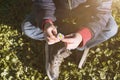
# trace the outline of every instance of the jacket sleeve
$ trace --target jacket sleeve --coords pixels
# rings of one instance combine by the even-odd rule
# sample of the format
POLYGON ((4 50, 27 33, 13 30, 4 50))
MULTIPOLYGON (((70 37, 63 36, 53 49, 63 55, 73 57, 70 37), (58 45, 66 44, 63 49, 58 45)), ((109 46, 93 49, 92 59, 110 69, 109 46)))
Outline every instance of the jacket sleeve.
POLYGON ((56 19, 54 15, 55 10, 56 8, 55 9, 55 5, 53 1, 54 0, 32 0, 33 2, 34 11, 39 14, 43 14, 42 18, 43 16, 43 19, 51 19, 53 21, 57 20, 56 19))
MULTIPOLYGON (((97 12, 96 17, 99 19, 89 22, 86 26, 91 30, 92 34, 92 38, 94 38, 100 34, 100 32, 106 29, 106 25, 111 15, 111 10, 112 0, 104 0, 106 1, 99 0, 102 1, 99 6, 96 7, 97 12)), ((94 20, 94 17, 93 18, 94 20)))

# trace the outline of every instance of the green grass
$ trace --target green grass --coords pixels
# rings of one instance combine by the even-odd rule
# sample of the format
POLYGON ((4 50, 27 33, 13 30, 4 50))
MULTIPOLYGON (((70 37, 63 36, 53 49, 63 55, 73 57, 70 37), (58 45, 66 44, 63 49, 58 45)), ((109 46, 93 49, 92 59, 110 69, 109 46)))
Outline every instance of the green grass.
MULTIPOLYGON (((21 35, 18 31, 13 29, 9 26, 4 25, 0 25, 0 31, 1 29, 0 36, 0 68, 1 66, 0 73, 0 80, 41 80, 46 79, 44 80, 49 80, 47 76, 46 77, 45 66, 45 62, 44 57, 45 59, 44 50, 44 42, 40 42, 38 41, 32 40, 21 35)), ((61 67, 61 71, 59 80, 119 80, 120 78, 120 45, 119 47, 120 39, 120 33, 118 33, 115 37, 104 43, 90 50, 89 55, 85 64, 83 68, 82 69, 78 69, 77 65, 73 59, 75 57, 71 56, 65 60, 61 67)))

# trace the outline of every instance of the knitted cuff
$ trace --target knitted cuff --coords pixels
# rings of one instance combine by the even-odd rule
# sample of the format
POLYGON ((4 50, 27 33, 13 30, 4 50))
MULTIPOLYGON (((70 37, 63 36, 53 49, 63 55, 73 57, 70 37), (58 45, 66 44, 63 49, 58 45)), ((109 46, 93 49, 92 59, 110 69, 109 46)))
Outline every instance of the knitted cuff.
POLYGON ((92 37, 92 34, 89 28, 83 28, 79 30, 78 33, 80 33, 82 37, 82 41, 79 47, 83 47, 92 37))

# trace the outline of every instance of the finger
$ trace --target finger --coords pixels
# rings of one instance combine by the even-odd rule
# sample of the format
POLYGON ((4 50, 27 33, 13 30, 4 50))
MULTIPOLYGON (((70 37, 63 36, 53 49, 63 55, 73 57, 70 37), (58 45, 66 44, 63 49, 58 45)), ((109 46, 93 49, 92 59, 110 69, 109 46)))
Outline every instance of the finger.
POLYGON ((54 44, 56 42, 53 40, 51 40, 47 38, 46 40, 49 45, 54 44))
POLYGON ((53 30, 53 35, 57 36, 57 29, 55 27, 53 30))
POLYGON ((51 45, 55 43, 53 42, 48 42, 47 41, 48 45, 51 45))
POLYGON ((54 35, 52 30, 49 29, 46 33, 47 36, 54 40, 56 40, 57 39, 55 35, 54 35))
POLYGON ((46 40, 49 42, 54 42, 56 41, 50 38, 51 37, 46 37, 46 40))
POLYGON ((74 39, 72 38, 65 38, 60 41, 70 44, 74 42, 74 39))
POLYGON ((55 40, 52 39, 48 37, 47 36, 46 41, 49 43, 54 43, 52 44, 59 42, 60 40, 59 39, 55 40))
POLYGON ((60 41, 47 41, 48 44, 54 44, 60 41))
POLYGON ((69 50, 77 48, 77 46, 73 44, 67 44, 66 49, 70 49, 69 50))
POLYGON ((68 34, 70 35, 66 35, 65 38, 71 38, 75 37, 75 34, 68 34))
POLYGON ((75 35, 73 34, 68 34, 70 35, 66 35, 62 40, 63 42, 72 43, 74 42, 74 39, 75 35))

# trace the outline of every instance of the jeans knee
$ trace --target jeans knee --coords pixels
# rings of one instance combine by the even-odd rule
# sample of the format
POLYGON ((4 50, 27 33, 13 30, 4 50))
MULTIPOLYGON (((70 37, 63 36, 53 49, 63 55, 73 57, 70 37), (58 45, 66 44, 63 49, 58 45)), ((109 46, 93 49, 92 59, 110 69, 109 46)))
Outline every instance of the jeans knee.
POLYGON ((27 36, 33 39, 38 40, 44 40, 44 36, 43 32, 40 28, 36 27, 29 22, 23 22, 21 26, 22 28, 23 33, 27 36))
POLYGON ((118 26, 114 19, 112 18, 114 17, 111 17, 108 23, 107 27, 109 27, 109 30, 103 31, 105 38, 108 39, 112 37, 116 34, 117 34, 118 30, 118 26))

